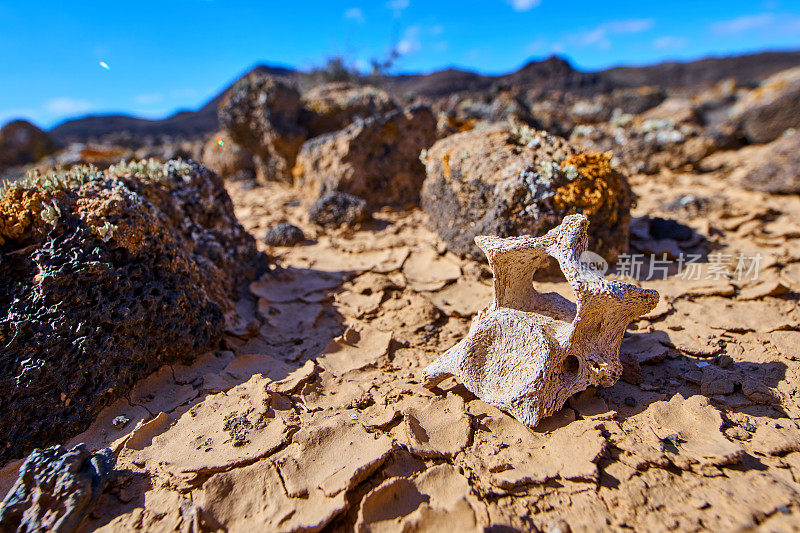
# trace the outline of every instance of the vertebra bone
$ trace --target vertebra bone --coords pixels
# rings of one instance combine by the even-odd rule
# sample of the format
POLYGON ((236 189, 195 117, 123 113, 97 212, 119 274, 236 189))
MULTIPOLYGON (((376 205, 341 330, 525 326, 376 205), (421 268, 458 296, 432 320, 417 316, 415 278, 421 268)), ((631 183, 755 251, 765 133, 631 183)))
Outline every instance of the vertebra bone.
POLYGON ((605 279, 579 262, 580 255, 586 250, 588 219, 582 215, 568 215, 557 228, 540 237, 525 236, 508 238, 481 236, 474 239, 486 255, 495 277, 493 302, 473 319, 468 335, 424 370, 426 386, 433 387, 451 375, 457 376, 469 390, 482 400, 509 413, 522 422, 532 426, 561 408, 570 396, 593 385, 611 386, 622 373, 619 349, 625 329, 632 320, 654 308, 660 297, 656 291, 605 279), (576 297, 576 304, 555 293, 539 293, 534 289, 532 279, 535 271, 546 265, 549 256, 556 259, 576 297))

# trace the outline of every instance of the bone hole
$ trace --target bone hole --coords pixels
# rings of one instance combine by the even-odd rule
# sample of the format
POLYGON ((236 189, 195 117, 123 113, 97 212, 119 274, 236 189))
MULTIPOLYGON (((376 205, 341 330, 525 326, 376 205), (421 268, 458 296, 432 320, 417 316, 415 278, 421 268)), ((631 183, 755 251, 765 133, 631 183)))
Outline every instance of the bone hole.
POLYGON ((576 376, 579 370, 580 363, 577 357, 570 354, 563 360, 562 365, 562 369, 564 374, 568 377, 572 377, 576 376))

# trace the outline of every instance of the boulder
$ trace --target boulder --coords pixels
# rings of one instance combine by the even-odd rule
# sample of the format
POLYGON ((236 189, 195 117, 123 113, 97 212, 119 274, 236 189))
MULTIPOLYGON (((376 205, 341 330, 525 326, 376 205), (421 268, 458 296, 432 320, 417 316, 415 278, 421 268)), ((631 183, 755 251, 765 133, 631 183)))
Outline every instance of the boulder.
POLYGON ((159 163, 149 160, 114 166, 102 172, 90 167, 75 167, 68 172, 34 176, 6 187, 0 195, 0 389, 0 408, 4 422, 0 426, 0 463, 39 447, 58 442, 82 432, 104 407, 125 395, 136 381, 166 364, 191 362, 193 358, 219 345, 224 330, 224 312, 232 308, 231 297, 263 267, 263 256, 256 251, 254 239, 238 224, 220 176, 196 163, 179 161, 159 163))
POLYGON ((616 115, 627 114, 640 114, 662 103, 666 98, 666 94, 663 89, 649 86, 618 89, 610 93, 601 93, 589 99, 580 100, 571 106, 570 111, 575 123, 584 124, 606 122, 616 115))
POLYGON ((610 167, 610 155, 583 152, 562 138, 540 131, 503 124, 485 130, 460 133, 437 142, 426 154, 427 177, 422 188, 422 206, 428 215, 432 225, 452 252, 477 258, 482 256, 474 241, 475 236, 485 235, 505 237, 521 235, 539 236, 558 225, 567 214, 581 213, 589 218, 589 249, 612 261, 628 248, 628 230, 632 193, 625 177, 610 167))
POLYGON ((744 96, 731 108, 731 118, 740 126, 748 140, 755 143, 765 143, 775 140, 788 129, 800 127, 800 67, 796 67, 775 74, 763 81, 761 85, 744 96))
POLYGON ((529 125, 533 123, 533 119, 527 106, 517 91, 507 90, 494 95, 454 95, 439 102, 437 106, 442 111, 438 114, 437 137, 442 138, 454 133, 471 130, 479 123, 514 122, 521 124, 529 125))
POLYGON ((222 130, 211 135, 203 147, 201 159, 204 165, 218 173, 223 179, 242 180, 254 178, 256 169, 253 155, 246 149, 236 143, 226 131, 222 130))
POLYGON ((309 140, 303 145, 293 172, 297 184, 305 190, 312 202, 330 192, 342 192, 363 198, 371 209, 386 205, 403 206, 419 202, 419 192, 425 176, 424 168, 419 158, 421 151, 429 147, 435 140, 436 121, 430 107, 419 105, 393 111, 366 119, 359 119, 347 128, 309 140))
POLYGON ((793 132, 784 135, 771 143, 763 146, 753 146, 749 151, 742 165, 734 170, 730 179, 748 189, 779 194, 795 194, 800 193, 800 132, 793 132))
POLYGON ((313 137, 345 128, 359 118, 366 118, 391 111, 397 109, 398 105, 390 95, 383 90, 370 86, 361 86, 343 82, 334 82, 312 88, 302 96, 303 108, 302 121, 307 128, 309 137, 313 137))
POLYGON ((571 131, 570 140, 587 150, 601 152, 612 151, 615 163, 628 174, 654 174, 664 169, 696 168, 702 159, 733 142, 723 130, 706 132, 703 127, 687 123, 677 124, 669 119, 645 119, 628 115, 620 115, 610 122, 590 125, 578 125, 571 131))
POLYGON ((302 105, 299 92, 291 85, 278 79, 259 73, 251 73, 235 83, 220 104, 219 117, 221 125, 227 130, 234 141, 261 159, 267 180, 289 181, 291 177, 291 169, 306 135, 306 130, 299 124, 302 105))
POLYGON ((57 151, 59 146, 48 134, 34 125, 24 120, 16 120, 8 123, 0 129, 0 168, 23 165, 35 162, 44 157, 57 151))

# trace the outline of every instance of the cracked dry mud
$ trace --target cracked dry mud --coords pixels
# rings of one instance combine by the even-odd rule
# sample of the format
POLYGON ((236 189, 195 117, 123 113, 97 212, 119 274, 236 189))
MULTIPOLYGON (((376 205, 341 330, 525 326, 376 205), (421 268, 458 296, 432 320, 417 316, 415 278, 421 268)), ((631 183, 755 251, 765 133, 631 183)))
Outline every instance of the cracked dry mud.
MULTIPOLYGON (((734 188, 719 174, 634 176, 631 183, 639 197, 632 226, 632 251, 640 249, 763 255, 757 280, 706 279, 707 262, 699 280, 670 277, 640 283, 661 293, 659 305, 629 327, 622 344, 623 378, 611 387, 586 390, 533 429, 474 397, 453 377, 429 391, 422 386, 422 370, 466 334, 471 319, 491 297, 491 274, 484 262, 458 259, 427 228, 421 211, 381 211, 360 230, 324 231, 308 223, 293 191, 280 183, 248 190, 235 182, 228 185, 240 220, 259 240, 275 223, 288 222, 299 226, 310 240, 303 246, 267 249, 280 268, 251 283, 251 296, 238 302, 228 327, 226 349, 201 355, 193 365, 165 367, 138 384, 129 396, 108 407, 86 432, 64 445, 85 442, 90 449, 110 446, 118 456, 109 484, 83 530, 376 531, 480 531, 491 525, 526 531, 568 526, 574 531, 603 529, 678 530, 797 529, 800 525, 800 317, 796 300, 800 284, 800 197, 771 195, 734 188), (689 240, 655 239, 640 228, 644 215, 686 223, 694 234, 689 240)), ((0 469, 0 492, 5 493, 14 481, 19 461, 0 469)), ((541 291, 555 291, 572 298, 566 282, 537 282, 541 291)))

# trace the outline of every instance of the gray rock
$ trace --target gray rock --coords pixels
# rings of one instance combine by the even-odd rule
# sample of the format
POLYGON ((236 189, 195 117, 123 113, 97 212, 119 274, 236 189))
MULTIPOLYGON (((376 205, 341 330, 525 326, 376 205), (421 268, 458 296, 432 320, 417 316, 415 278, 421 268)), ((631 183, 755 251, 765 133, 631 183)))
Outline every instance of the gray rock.
POLYGON ((334 192, 325 195, 316 202, 313 205, 309 210, 309 215, 312 222, 321 226, 328 227, 338 227, 342 225, 351 226, 368 219, 368 214, 366 203, 363 199, 341 192, 334 192))
POLYGON ((739 124, 746 136, 751 142, 762 143, 773 141, 790 128, 800 128, 800 66, 777 73, 763 81, 760 87, 752 91, 734 106, 731 111, 732 119, 739 124))
POLYGON ((265 244, 272 246, 293 246, 305 240, 305 235, 301 229, 289 223, 281 223, 267 229, 264 239, 265 244))
POLYGON ((299 92, 291 85, 278 79, 258 73, 253 73, 239 80, 228 92, 219 109, 220 124, 227 130, 234 141, 256 156, 260 158, 266 180, 291 181, 291 170, 306 134, 305 129, 300 125, 301 103, 299 92))
POLYGON ((35 449, 21 466, 18 478, 0 506, 0 531, 48 532, 67 533, 76 531, 91 511, 107 484, 114 459, 112 451, 107 448, 91 454, 83 443, 69 449, 59 445, 44 449, 35 449))
POLYGON ((293 172, 296 182, 304 189, 304 193, 312 202, 327 193, 338 191, 357 196, 365 200, 370 208, 392 205, 401 207, 418 202, 421 185, 425 177, 425 170, 419 159, 420 153, 435 141, 436 121, 430 108, 426 106, 414 106, 357 121, 345 129, 311 139, 303 145, 293 172))
POLYGON ((632 195, 627 179, 610 167, 608 155, 584 153, 562 138, 529 128, 517 128, 506 124, 483 130, 460 133, 438 141, 426 154, 427 177, 422 189, 422 206, 428 215, 432 225, 452 252, 477 258, 483 256, 473 241, 478 234, 505 237, 523 235, 539 236, 558 225, 566 215, 580 213, 589 217, 589 248, 611 262, 628 249, 628 228, 632 195))

